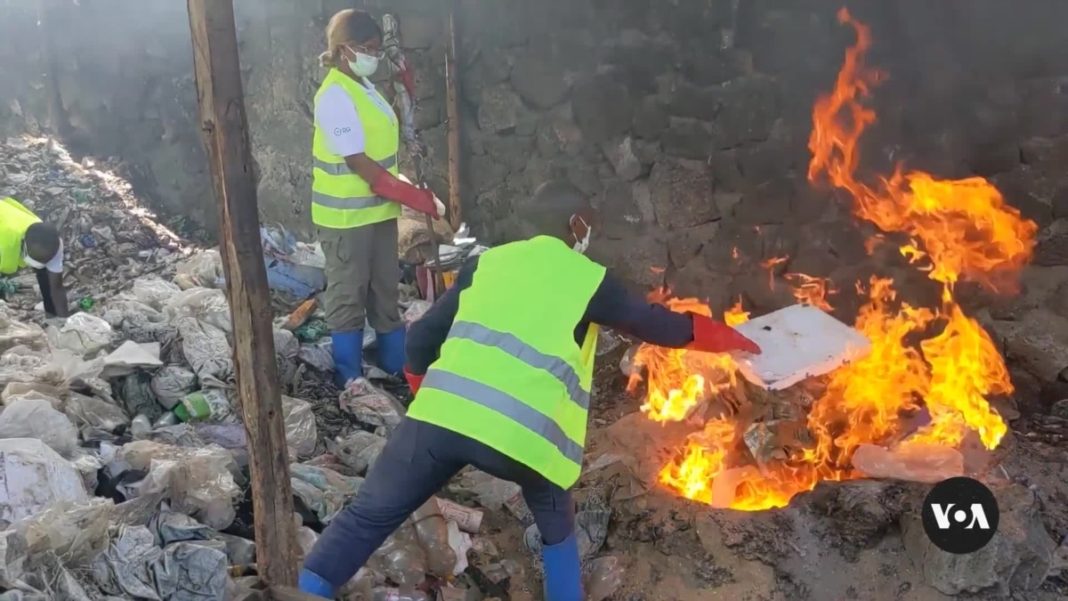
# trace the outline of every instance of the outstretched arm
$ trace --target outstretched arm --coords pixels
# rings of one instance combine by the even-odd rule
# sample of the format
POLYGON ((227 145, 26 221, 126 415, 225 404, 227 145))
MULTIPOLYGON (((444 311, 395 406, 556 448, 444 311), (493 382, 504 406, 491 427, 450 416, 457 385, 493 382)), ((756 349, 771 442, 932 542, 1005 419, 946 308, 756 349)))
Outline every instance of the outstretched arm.
POLYGON ((441 347, 447 337, 458 309, 460 293, 470 285, 477 263, 477 256, 464 264, 459 271, 455 285, 448 289, 428 311, 418 320, 411 324, 407 333, 406 352, 406 372, 417 377, 424 375, 432 363, 438 359, 441 347))
POLYGON ((735 350, 759 353, 760 349, 757 345, 728 326, 701 315, 674 312, 662 305, 650 303, 627 289, 622 283, 607 274, 591 300, 586 315, 586 320, 626 333, 648 343, 669 348, 689 348, 694 350, 710 352, 725 352, 735 350))

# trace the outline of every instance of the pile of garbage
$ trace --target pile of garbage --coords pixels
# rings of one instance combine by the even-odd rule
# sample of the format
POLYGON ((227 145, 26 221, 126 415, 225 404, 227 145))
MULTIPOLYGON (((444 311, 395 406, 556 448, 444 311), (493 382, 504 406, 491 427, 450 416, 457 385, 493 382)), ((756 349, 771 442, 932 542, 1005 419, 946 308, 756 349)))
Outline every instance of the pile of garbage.
MULTIPOLYGON (((216 283, 214 251, 203 251, 176 265, 174 281, 148 276, 133 280, 129 289, 65 320, 25 321, 0 301, 0 483, 0 558, 0 599, 97 599, 111 597, 186 601, 227 598, 250 583, 230 575, 234 567, 248 568, 256 562, 248 495, 247 439, 234 392, 229 308, 223 290, 199 285, 216 283)), ((305 309, 303 318, 282 315, 274 332, 277 358, 285 389, 283 405, 300 547, 307 553, 324 526, 353 498, 404 412, 404 405, 375 381, 361 378, 339 392, 331 383, 329 338, 306 328, 318 311, 305 309), (321 396, 298 398, 297 390, 324 390, 321 396)), ((525 527, 532 556, 541 542, 517 486, 472 471, 456 486, 482 509, 444 498, 433 498, 393 535, 347 588, 347 598, 466 599, 468 590, 499 594, 524 575, 518 562, 503 557, 491 540, 481 538, 485 510, 507 509, 525 527)), ((591 556, 604 544, 609 514, 603 505, 579 513, 584 555, 591 556)), ((406 312, 412 320, 428 307, 426 302, 409 297, 406 312)), ((615 559, 595 567, 616 574, 615 559)))
MULTIPOLYGON (((97 301, 127 287, 129 282, 144 275, 164 272, 190 251, 178 235, 156 221, 153 214, 137 203, 127 182, 88 158, 78 163, 53 139, 21 137, 0 142, 0 197, 14 197, 45 221, 55 225, 60 230, 64 243, 65 280, 71 301, 90 307, 97 301)), ((25 311, 31 310, 40 299, 34 294, 12 294, 19 291, 32 291, 37 284, 31 270, 5 281, 8 303, 25 311)))

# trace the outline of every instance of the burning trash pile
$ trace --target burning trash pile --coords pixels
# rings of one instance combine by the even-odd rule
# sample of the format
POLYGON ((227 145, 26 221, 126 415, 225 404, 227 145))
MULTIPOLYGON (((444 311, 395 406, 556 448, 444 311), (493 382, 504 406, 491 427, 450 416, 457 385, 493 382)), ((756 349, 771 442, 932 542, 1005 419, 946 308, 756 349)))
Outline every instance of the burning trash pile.
MULTIPOLYGON (((868 180, 859 176, 861 135, 876 119, 876 112, 863 103, 884 75, 863 62, 872 40, 869 29, 842 10, 838 17, 856 30, 857 42, 849 49, 833 90, 814 105, 808 178, 814 184, 827 184, 851 198, 855 217, 875 225, 883 234, 868 245, 896 245, 901 255, 940 289, 937 305, 917 306, 900 297, 893 278, 879 276, 863 282, 833 282, 803 274, 788 274, 799 303, 827 311, 832 308, 832 292, 843 296, 849 289, 866 299, 853 325, 871 347, 842 358, 846 363, 822 378, 810 379, 778 392, 753 385, 743 376, 748 359, 642 346, 634 356, 634 365, 644 369, 648 393, 642 412, 655 422, 683 422, 700 426, 659 472, 659 482, 682 496, 715 506, 752 511, 786 506, 796 494, 813 489, 822 480, 838 481, 866 477, 889 477, 930 482, 962 473, 960 446, 969 437, 987 449, 996 449, 1008 430, 1005 421, 990 404, 992 397, 1013 392, 1007 368, 988 332, 957 303, 958 287, 967 282, 997 293, 1014 293, 1014 279, 1031 257, 1037 226, 1007 204, 995 187, 981 177, 946 181, 927 173, 898 167, 892 174, 868 180)), ((710 310, 696 299, 678 299, 662 292, 656 299, 675 309, 710 314, 710 310)), ((721 317, 744 330, 749 317, 740 303, 721 317)), ((631 374, 631 390, 643 379, 639 369, 631 374)))

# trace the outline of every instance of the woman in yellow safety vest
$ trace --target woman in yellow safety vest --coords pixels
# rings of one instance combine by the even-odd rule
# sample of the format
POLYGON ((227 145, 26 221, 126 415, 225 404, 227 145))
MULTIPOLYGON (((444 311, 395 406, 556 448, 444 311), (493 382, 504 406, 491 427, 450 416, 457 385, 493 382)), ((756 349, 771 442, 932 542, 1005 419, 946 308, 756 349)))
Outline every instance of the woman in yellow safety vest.
POLYGON ((405 331, 399 312, 397 287, 400 277, 397 220, 402 204, 440 219, 445 207, 428 189, 416 187, 398 178, 399 123, 395 111, 369 80, 382 57, 382 29, 367 12, 347 8, 332 16, 325 31, 329 48, 319 58, 329 71, 314 98, 313 180, 311 210, 312 222, 317 226, 326 259, 327 288, 324 297, 327 322, 331 332, 337 382, 341 386, 362 375, 362 346, 365 321, 377 332, 379 365, 387 373, 400 376, 403 370, 405 331))

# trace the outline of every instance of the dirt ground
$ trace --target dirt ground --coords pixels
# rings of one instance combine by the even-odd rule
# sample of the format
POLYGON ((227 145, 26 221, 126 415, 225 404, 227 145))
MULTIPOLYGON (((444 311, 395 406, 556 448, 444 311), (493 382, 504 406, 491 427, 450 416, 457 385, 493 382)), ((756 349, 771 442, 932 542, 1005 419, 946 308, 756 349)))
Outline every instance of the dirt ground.
MULTIPOLYGON (((823 484, 813 491, 799 496, 785 509, 753 513, 714 509, 677 497, 657 486, 646 491, 620 462, 607 467, 586 470, 577 490, 595 489, 608 493, 613 513, 607 540, 597 556, 617 555, 625 569, 623 585, 610 599, 620 601, 939 601, 951 599, 1037 601, 1068 599, 1068 587, 1063 580, 1049 578, 1040 590, 1001 597, 995 592, 949 596, 924 583, 922 574, 906 550, 893 508, 907 497, 925 494, 924 486, 873 481, 823 484), (878 488, 888 516, 868 523, 879 507, 856 514, 840 510, 835 499, 840 487, 878 488)), ((1068 452, 1064 449, 1013 439, 1005 441, 996 458, 1010 479, 1033 488, 1042 502, 1046 529, 1052 533, 1068 533, 1068 452)), ((619 352, 599 360, 598 386, 588 445, 588 464, 617 447, 621 429, 634 445, 641 445, 646 420, 638 413, 640 399, 625 392, 625 381, 617 369, 619 352)), ((513 576, 509 593, 512 601, 540 600, 540 568, 523 543, 523 528, 506 512, 487 512, 485 530, 504 557, 515 560, 523 571, 513 576)))

